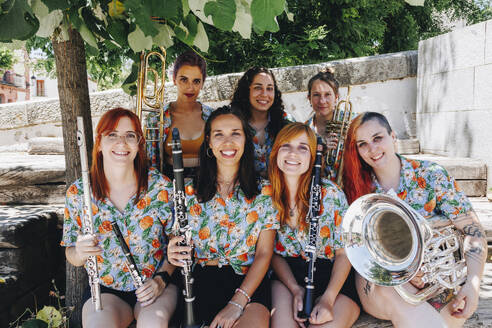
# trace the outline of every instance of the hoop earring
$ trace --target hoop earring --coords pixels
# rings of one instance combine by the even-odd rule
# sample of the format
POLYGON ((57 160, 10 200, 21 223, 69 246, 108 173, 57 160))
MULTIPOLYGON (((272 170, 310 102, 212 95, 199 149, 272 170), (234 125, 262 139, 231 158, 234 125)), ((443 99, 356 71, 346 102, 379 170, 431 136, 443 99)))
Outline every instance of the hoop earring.
POLYGON ((214 157, 213 153, 211 154, 210 155, 209 150, 211 150, 211 148, 207 148, 206 153, 207 157, 212 158, 214 157))

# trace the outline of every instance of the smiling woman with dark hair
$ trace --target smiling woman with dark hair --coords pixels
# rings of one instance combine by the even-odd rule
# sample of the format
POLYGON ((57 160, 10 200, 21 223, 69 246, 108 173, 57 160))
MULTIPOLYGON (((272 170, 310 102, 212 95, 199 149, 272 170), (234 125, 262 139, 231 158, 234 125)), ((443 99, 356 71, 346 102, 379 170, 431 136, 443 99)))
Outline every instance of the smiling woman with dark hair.
MULTIPOLYGON (((185 187, 187 199, 188 221, 191 229, 196 263, 193 273, 198 319, 212 328, 249 327, 269 327, 269 310, 270 288, 265 275, 268 269, 273 251, 273 243, 278 226, 277 213, 273 208, 271 201, 271 187, 265 183, 259 183, 253 165, 253 148, 247 124, 239 112, 226 106, 215 110, 205 124, 205 139, 200 149, 200 169, 193 184, 189 182, 185 187)), ((170 262, 177 266, 182 266, 181 259, 190 258, 191 247, 178 246, 183 237, 175 237, 170 240, 168 247, 168 257, 170 262)), ((172 183, 166 187, 172 193, 172 183)))
POLYGON ((277 83, 273 74, 269 69, 262 67, 251 67, 239 80, 230 105, 240 110, 249 124, 250 128, 253 133, 253 138, 255 161, 255 169, 265 178, 267 174, 267 160, 276 136, 282 127, 287 123, 281 92, 278 88, 277 83))

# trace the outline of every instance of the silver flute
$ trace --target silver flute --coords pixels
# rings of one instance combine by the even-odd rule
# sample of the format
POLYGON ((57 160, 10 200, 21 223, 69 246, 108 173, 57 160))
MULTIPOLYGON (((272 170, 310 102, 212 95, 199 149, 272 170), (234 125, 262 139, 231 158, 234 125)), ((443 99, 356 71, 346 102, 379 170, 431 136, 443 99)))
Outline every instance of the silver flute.
MULTIPOLYGON (((87 234, 94 235, 94 230, 92 212, 92 205, 91 196, 92 194, 90 185, 88 161, 83 119, 80 115, 77 118, 77 141, 80 153, 84 201, 83 202, 84 211, 81 222, 82 224, 82 230, 83 234, 87 234)), ((89 256, 86 263, 86 268, 88 275, 89 284, 91 289, 91 298, 96 310, 97 311, 101 311, 102 307, 100 291, 99 278, 96 256, 89 256)))
POLYGON ((144 280, 140 274, 138 268, 134 259, 127 244, 126 243, 117 223, 114 221, 111 222, 113 232, 116 236, 120 244, 121 249, 126 258, 126 265, 129 271, 131 277, 137 289, 143 286, 144 280))

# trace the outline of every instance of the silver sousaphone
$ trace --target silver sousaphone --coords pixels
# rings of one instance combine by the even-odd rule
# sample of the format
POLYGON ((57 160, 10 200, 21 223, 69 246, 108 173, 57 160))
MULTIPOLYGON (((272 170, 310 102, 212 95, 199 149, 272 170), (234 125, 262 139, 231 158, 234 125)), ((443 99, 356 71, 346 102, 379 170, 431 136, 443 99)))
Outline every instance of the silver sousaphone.
POLYGON ((439 294, 446 289, 455 289, 466 281, 466 266, 463 250, 463 237, 454 227, 448 218, 441 216, 436 216, 426 219, 419 214, 407 204, 394 195, 382 194, 368 194, 357 199, 349 208, 342 221, 342 230, 346 253, 352 265, 359 274, 367 280, 378 285, 387 286, 393 286, 402 298, 407 302, 413 304, 418 304, 439 294), (423 280, 427 285, 415 294, 406 289, 403 285, 414 277, 420 269, 424 273, 423 280))

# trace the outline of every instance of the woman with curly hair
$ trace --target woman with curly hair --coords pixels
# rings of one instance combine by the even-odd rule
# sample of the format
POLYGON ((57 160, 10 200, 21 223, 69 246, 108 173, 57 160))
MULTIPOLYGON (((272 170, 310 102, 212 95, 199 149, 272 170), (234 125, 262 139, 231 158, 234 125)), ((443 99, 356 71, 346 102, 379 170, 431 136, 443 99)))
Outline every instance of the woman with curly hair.
POLYGON ((230 105, 240 109, 249 124, 254 136, 253 139, 255 154, 255 169, 259 172, 261 176, 266 177, 267 173, 267 160, 276 136, 282 127, 288 122, 285 118, 286 116, 280 90, 278 88, 277 83, 273 74, 269 69, 262 67, 251 67, 239 80, 230 105))

